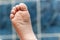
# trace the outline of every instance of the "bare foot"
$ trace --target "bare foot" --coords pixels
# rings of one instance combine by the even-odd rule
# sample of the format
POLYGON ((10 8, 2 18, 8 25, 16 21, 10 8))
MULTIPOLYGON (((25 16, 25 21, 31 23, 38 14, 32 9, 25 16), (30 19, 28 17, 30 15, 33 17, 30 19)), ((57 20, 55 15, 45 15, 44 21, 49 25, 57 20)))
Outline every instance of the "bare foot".
POLYGON ((36 38, 34 37, 33 36, 34 36, 31 24, 30 15, 28 11, 27 6, 23 3, 19 3, 21 4, 17 5, 14 7, 13 8, 11 12, 10 18, 11 18, 12 23, 18 34, 21 39, 24 37, 22 36, 26 36, 23 38, 27 39, 29 36, 29 39, 27 40, 32 39, 36 38), (31 36, 32 35, 32 38, 31 36))

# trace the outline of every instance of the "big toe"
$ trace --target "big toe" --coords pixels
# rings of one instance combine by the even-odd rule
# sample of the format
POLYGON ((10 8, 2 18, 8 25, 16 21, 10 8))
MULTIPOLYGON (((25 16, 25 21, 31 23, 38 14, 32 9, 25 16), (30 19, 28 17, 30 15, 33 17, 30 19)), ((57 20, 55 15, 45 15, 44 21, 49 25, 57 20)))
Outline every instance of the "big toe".
POLYGON ((26 5, 24 3, 20 3, 19 6, 20 6, 20 10, 23 11, 27 11, 28 10, 26 5))

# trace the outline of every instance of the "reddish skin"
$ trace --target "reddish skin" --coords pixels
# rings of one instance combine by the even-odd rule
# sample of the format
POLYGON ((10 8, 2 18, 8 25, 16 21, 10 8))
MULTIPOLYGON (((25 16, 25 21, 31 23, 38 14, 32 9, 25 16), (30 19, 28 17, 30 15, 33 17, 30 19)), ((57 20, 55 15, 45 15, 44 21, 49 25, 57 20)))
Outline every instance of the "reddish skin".
POLYGON ((16 5, 16 6, 12 8, 10 16, 11 21, 17 33, 21 40, 37 40, 33 32, 31 24, 30 15, 28 11, 27 7, 24 3, 20 3, 22 4, 16 5))

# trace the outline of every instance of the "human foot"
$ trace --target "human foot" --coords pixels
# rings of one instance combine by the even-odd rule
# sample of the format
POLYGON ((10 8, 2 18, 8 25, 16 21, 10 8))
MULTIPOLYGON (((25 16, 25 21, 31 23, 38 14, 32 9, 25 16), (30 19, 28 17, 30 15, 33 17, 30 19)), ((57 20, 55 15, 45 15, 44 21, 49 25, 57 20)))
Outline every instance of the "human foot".
MULTIPOLYGON (((32 39, 36 40, 34 38, 36 37, 33 37, 34 35, 31 24, 30 15, 28 11, 27 7, 24 3, 20 3, 22 4, 17 5, 14 7, 13 8, 11 12, 11 13, 10 17, 13 25, 17 32, 19 36, 19 38, 20 36, 22 40, 23 36, 26 36, 24 37, 26 40, 29 36, 29 39, 27 40, 32 39), (31 35, 32 35, 32 36, 31 37, 31 35), (27 38, 26 37, 27 35, 27 38)), ((23 39, 23 40, 24 40, 25 39, 23 39)))

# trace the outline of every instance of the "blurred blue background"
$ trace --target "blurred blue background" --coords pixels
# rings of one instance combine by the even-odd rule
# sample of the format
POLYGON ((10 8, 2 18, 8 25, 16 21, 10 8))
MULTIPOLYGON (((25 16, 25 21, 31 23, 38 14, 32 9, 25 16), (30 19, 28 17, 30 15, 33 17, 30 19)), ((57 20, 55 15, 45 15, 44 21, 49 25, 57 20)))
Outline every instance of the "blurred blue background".
POLYGON ((60 0, 3 0, 5 1, 1 0, 0 1, 0 39, 3 40, 19 40, 19 39, 13 27, 12 26, 10 19, 9 15, 10 17, 10 12, 12 8, 13 7, 18 4, 22 2, 24 2, 28 7, 29 13, 30 11, 32 25, 33 29, 34 32, 37 37, 38 40, 60 40, 59 37, 60 39, 60 33, 59 35, 60 31, 60 0), (40 11, 40 12, 39 13, 39 11, 40 11), (38 24, 39 24, 39 25, 38 26, 38 24), (47 35, 49 36, 46 36, 47 35), (52 37, 52 35, 53 35, 53 36, 52 37))
POLYGON ((41 32, 44 33, 60 33, 60 1, 58 0, 41 0, 41 16, 42 14, 41 19, 42 27, 41 32))

